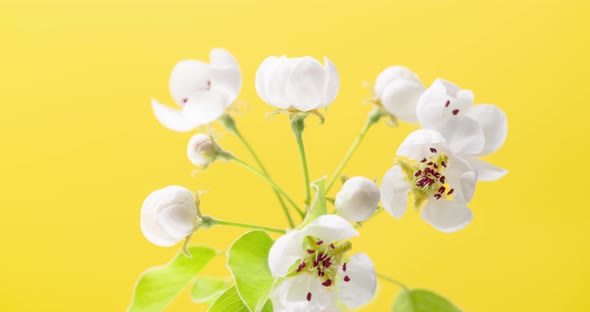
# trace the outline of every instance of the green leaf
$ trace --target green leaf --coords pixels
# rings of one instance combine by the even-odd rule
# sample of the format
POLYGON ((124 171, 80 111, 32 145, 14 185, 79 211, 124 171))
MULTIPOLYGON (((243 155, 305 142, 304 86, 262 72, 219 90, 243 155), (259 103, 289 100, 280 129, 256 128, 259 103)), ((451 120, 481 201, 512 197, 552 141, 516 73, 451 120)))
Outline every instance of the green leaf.
POLYGON ((203 303, 210 302, 217 298, 220 295, 229 287, 229 283, 225 279, 205 277, 198 277, 195 281, 192 287, 191 292, 191 297, 194 302, 199 303, 203 303))
MULTIPOLYGON (((224 292, 213 304, 209 309, 208 312, 251 312, 248 308, 244 303, 240 297, 237 291, 236 287, 232 287, 224 292)), ((262 308, 261 312, 272 312, 273 310, 272 304, 270 301, 266 301, 266 303, 262 308)))
POLYGON ((273 277, 268 266, 268 255, 273 242, 269 235, 263 231, 255 230, 247 233, 236 240, 232 245, 228 251, 228 258, 227 263, 233 275, 238 293, 250 311, 255 312, 261 311, 267 301, 269 295, 273 288, 276 279, 273 277))
POLYGON ((456 307, 446 299, 430 291, 422 289, 415 289, 411 290, 402 290, 398 295, 393 305, 393 312, 434 312, 432 311, 441 312, 460 312, 461 310, 456 307))
POLYGON ((215 257, 216 251, 208 247, 197 247, 195 246, 187 248, 192 255, 191 259, 180 252, 171 262, 163 266, 152 268, 144 272, 140 277, 136 285, 131 303, 128 309, 129 312, 141 312, 162 311, 206 265, 211 260, 215 257))
POLYGON ((316 191, 315 197, 312 204, 313 204, 308 215, 307 219, 311 221, 320 216, 327 214, 327 206, 326 195, 325 182, 325 178, 316 181, 312 183, 316 191))

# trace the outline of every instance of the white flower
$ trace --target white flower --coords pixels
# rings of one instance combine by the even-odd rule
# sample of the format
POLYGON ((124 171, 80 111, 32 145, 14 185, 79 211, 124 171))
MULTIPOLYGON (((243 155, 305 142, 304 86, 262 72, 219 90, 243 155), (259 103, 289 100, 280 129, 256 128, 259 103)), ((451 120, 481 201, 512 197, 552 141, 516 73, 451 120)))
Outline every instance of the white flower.
POLYGON ((171 95, 181 110, 162 105, 156 100, 152 98, 152 108, 157 119, 166 127, 174 131, 183 132, 189 131, 199 126, 207 124, 217 120, 236 99, 241 88, 241 76, 239 66, 234 57, 226 50, 217 48, 210 51, 210 64, 197 60, 191 59, 178 62, 172 72, 169 84, 171 95))
POLYGON ((375 96, 383 106, 389 113, 406 122, 416 122, 416 105, 418 100, 425 90, 424 86, 419 79, 417 75, 407 68, 403 66, 391 66, 382 71, 377 78, 374 89, 375 96))
POLYGON ((347 240, 359 234, 344 218, 333 215, 324 215, 319 217, 300 230, 294 230, 279 238, 273 245, 269 253, 269 267, 274 277, 286 277, 273 294, 272 298, 275 311, 340 311, 337 307, 337 302, 341 301, 350 309, 355 309, 367 303, 374 295, 376 287, 376 275, 373 263, 366 254, 359 253, 347 258, 347 253, 351 248, 351 243, 347 240))
POLYGON ((379 189, 375 183, 367 178, 358 176, 348 179, 343 185, 341 189, 337 194, 335 198, 335 206, 340 216, 351 222, 360 222, 368 219, 375 212, 380 199, 380 194, 379 189))
POLYGON ((323 66, 315 59, 309 56, 294 58, 280 57, 270 56, 263 61, 259 67, 256 74, 256 89, 260 97, 267 103, 281 109, 293 109, 305 112, 328 106, 336 97, 338 93, 340 84, 337 69, 329 59, 325 57, 323 66))
POLYGON ((199 133, 194 135, 193 135, 189 141, 187 148, 187 155, 191 163, 198 166, 203 166, 209 164, 214 156, 216 151, 216 147, 210 136, 205 134, 199 133))
POLYGON ((144 201, 141 211, 141 228, 144 235, 149 241, 158 246, 172 246, 182 240, 193 232, 198 214, 193 192, 181 186, 169 186, 162 189, 152 192, 144 201))
POLYGON ((399 219, 404 215, 408 205, 408 195, 412 193, 413 201, 412 205, 414 209, 422 209, 421 216, 424 220, 440 231, 447 232, 457 231, 465 227, 473 218, 472 211, 465 205, 472 199, 477 179, 477 173, 462 159, 451 154, 447 143, 441 134, 433 130, 421 129, 413 132, 406 138, 397 151, 397 155, 407 158, 410 161, 398 160, 396 165, 385 174, 381 186, 381 198, 383 206, 392 216, 399 219))
POLYGON ((496 106, 489 104, 473 105, 474 96, 471 90, 461 90, 457 85, 438 78, 420 99, 417 108, 417 115, 422 128, 435 130, 441 133, 446 139, 452 152, 456 155, 464 158, 478 173, 478 179, 484 181, 491 181, 499 179, 506 174, 507 170, 499 168, 480 159, 477 157, 490 154, 498 150, 503 144, 507 135, 507 120, 504 112, 496 106))

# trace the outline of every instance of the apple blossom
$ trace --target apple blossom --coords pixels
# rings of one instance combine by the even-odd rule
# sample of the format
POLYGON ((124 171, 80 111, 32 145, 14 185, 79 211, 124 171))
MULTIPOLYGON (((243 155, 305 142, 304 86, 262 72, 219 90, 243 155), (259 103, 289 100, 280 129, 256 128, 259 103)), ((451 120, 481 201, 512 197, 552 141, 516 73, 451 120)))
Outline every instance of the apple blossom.
POLYGON ((397 151, 397 155, 405 158, 408 160, 398 159, 397 164, 386 173, 381 184, 381 198, 383 206, 392 216, 399 219, 404 215, 408 205, 408 194, 412 194, 413 201, 412 205, 415 210, 422 209, 421 216, 424 220, 440 231, 447 232, 453 232, 462 229, 471 221, 473 216, 471 210, 465 205, 472 199, 477 179, 477 173, 462 159, 453 155, 445 139, 439 132, 427 129, 421 129, 413 132, 404 140, 397 151))
POLYGON ((408 122, 416 122, 416 105, 418 100, 425 90, 424 86, 419 79, 417 75, 407 68, 403 66, 391 66, 382 71, 377 77, 374 88, 374 95, 376 99, 389 113, 402 120, 408 122))
POLYGON ((335 198, 335 206, 340 216, 351 222, 360 222, 369 219, 376 210, 380 199, 380 193, 379 189, 375 183, 367 178, 358 176, 350 178, 344 183, 341 189, 337 194, 335 198))
POLYGON ((170 186, 155 191, 148 195, 143 204, 141 211, 141 229, 145 237, 154 244, 160 246, 172 246, 179 242, 192 233, 195 227, 195 223, 198 217, 198 212, 193 192, 181 186, 170 186))
POLYGON ((338 300, 351 309, 355 309, 365 304, 374 296, 376 288, 376 273, 371 259, 365 253, 358 253, 348 257, 347 253, 352 247, 349 239, 359 234, 349 222, 339 216, 331 215, 323 215, 312 221, 300 230, 294 230, 279 238, 270 249, 268 261, 271 273, 276 277, 284 277, 283 282, 277 287, 272 298, 275 311, 341 311, 337 308, 338 300))
POLYGON ((503 144, 507 135, 507 120, 504 112, 496 106, 489 104, 473 105, 474 96, 471 90, 461 90, 457 85, 438 78, 427 91, 421 97, 417 106, 417 116, 422 128, 435 130, 441 133, 447 140, 450 150, 456 155, 464 158, 478 173, 478 179, 484 181, 491 181, 499 179, 506 174, 507 170, 495 166, 477 157, 495 153, 503 144))
POLYGON ((319 61, 309 56, 294 58, 280 57, 270 56, 263 61, 259 67, 256 74, 256 89, 260 97, 268 104, 284 110, 290 109, 305 112, 315 110, 327 106, 334 101, 338 93, 340 84, 337 70, 334 65, 328 58, 324 57, 324 65, 322 66, 319 61))
POLYGON ((172 72, 170 79, 169 86, 172 97, 181 110, 162 105, 156 100, 152 98, 152 108, 157 119, 166 127, 174 131, 183 132, 189 131, 199 126, 207 124, 217 120, 236 99, 241 88, 241 75, 238 63, 232 55, 226 50, 218 48, 210 50, 210 64, 197 60, 191 59, 178 62, 172 72))

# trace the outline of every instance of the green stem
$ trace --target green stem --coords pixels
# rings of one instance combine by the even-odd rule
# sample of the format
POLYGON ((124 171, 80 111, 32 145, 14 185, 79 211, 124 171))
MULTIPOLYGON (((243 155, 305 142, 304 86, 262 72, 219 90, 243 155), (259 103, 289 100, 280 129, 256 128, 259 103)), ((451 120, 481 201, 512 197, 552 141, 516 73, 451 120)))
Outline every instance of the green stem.
MULTIPOLYGON (((246 148, 252 156, 264 175, 270 180, 270 175, 260 159, 252 147, 237 128, 233 120, 229 115, 225 115, 222 117, 224 126, 234 134, 241 142, 246 148)), ((281 195, 277 190, 273 188, 273 190, 282 207, 284 211, 288 209, 281 195)), ((301 218, 305 217, 304 216, 304 212, 297 207, 295 207, 301 218)))
POLYGON ((330 179, 327 185, 326 192, 328 192, 337 180, 342 171, 366 135, 368 131, 371 126, 379 121, 379 119, 385 115, 385 113, 382 108, 377 107, 369 113, 367 120, 359 135, 355 140, 343 159, 330 179))
POLYGON ((310 205, 311 201, 311 187, 308 168, 307 162, 303 140, 302 135, 304 128, 304 117, 294 117, 291 122, 291 126, 295 136, 297 143, 304 176, 305 190, 306 194, 305 201, 306 208, 310 205))
POLYGON ((233 222, 221 220, 213 219, 212 222, 213 225, 221 225, 235 227, 264 230, 266 231, 284 234, 286 233, 286 231, 281 229, 275 228, 256 225, 243 223, 233 222))
POLYGON ((376 276, 383 280, 393 284, 400 287, 405 290, 408 291, 409 289, 407 286, 400 282, 394 279, 382 274, 378 273, 376 273, 376 276))
MULTIPOLYGON (((231 160, 232 160, 241 165, 252 172, 260 177, 264 180, 284 197, 293 207, 299 211, 301 211, 297 205, 279 186, 266 175, 261 172, 252 166, 242 160, 235 157, 236 156, 231 156, 231 160)), ((291 227, 294 227, 294 224, 290 214, 286 206, 282 207, 291 227)))

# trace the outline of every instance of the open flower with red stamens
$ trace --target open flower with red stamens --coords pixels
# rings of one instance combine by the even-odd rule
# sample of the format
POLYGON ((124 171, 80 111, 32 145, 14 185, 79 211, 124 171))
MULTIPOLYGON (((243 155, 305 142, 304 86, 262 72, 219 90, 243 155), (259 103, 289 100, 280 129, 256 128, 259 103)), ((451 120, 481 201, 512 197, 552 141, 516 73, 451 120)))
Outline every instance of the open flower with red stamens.
POLYGON ((235 58, 226 50, 218 48, 210 50, 210 64, 197 60, 191 59, 178 62, 172 72, 169 83, 170 92, 175 102, 181 109, 172 108, 161 104, 156 100, 152 98, 152 108, 157 119, 166 127, 174 131, 183 132, 189 131, 199 126, 210 123, 218 119, 235 100, 239 94, 242 82, 239 66, 235 58))
POLYGON ((471 169, 466 161, 452 154, 446 140, 440 133, 433 130, 421 129, 413 132, 406 138, 397 151, 397 155, 403 157, 396 159, 396 165, 385 174, 381 186, 381 198, 383 206, 391 215, 398 219, 403 216, 407 208, 410 194, 413 200, 412 207, 416 210, 421 210, 421 217, 427 222, 437 229, 444 232, 453 232, 462 229, 471 221, 473 216, 471 210, 465 205, 472 199, 477 179, 477 173, 471 169))
POLYGON ((507 120, 504 112, 496 106, 489 104, 472 105, 474 100, 474 96, 471 90, 461 90, 457 85, 438 78, 422 96, 418 102, 417 109, 417 116, 422 128, 435 130, 441 133, 447 141, 450 149, 454 154, 463 158, 478 172, 478 179, 484 181, 491 181, 499 179, 506 174, 507 170, 495 166, 477 157, 493 153, 498 150, 503 144, 507 135, 507 120))
POLYGON ((338 311, 338 300, 351 309, 355 309, 367 303, 374 296, 376 288, 376 273, 371 259, 365 253, 358 253, 349 257, 348 252, 352 247, 348 239, 359 235, 352 225, 342 218, 334 215, 324 215, 319 217, 300 230, 294 230, 279 238, 273 245, 269 253, 269 267, 274 277, 284 277, 284 280, 273 293, 273 301, 274 311, 319 311, 338 311))

